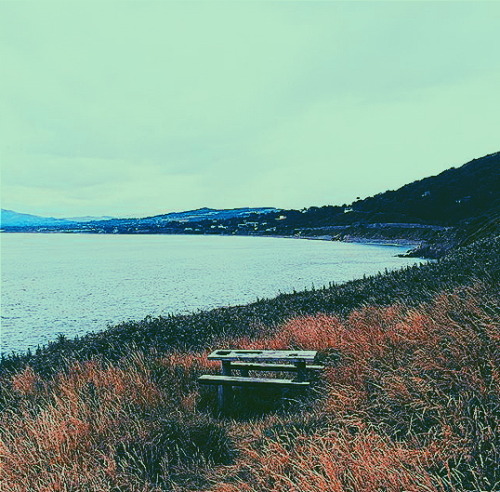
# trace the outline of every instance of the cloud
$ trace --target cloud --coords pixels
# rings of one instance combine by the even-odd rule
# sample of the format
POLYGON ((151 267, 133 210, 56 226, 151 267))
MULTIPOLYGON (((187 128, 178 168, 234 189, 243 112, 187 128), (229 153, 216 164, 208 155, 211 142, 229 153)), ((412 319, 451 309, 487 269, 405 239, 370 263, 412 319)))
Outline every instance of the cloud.
POLYGON ((347 202, 354 197, 383 191, 497 149, 499 97, 497 92, 500 64, 495 48, 500 5, 493 2, 162 2, 80 2, 39 2, 4 2, 1 6, 2 58, 5 72, 0 82, 2 97, 2 189, 4 207, 53 215, 122 214, 152 213, 205 206, 226 207, 256 205, 291 207, 347 202))

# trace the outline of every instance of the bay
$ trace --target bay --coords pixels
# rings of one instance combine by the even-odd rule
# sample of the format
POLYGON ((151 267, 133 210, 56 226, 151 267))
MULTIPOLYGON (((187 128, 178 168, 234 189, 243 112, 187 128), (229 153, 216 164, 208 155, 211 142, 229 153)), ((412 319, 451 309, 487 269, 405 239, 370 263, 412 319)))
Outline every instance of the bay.
POLYGON ((1 234, 2 289, 1 294, 2 321, 0 335, 1 352, 22 351, 46 344, 61 334, 71 338, 128 320, 140 320, 147 316, 187 313, 202 309, 249 303, 258 299, 274 297, 278 294, 321 287, 413 264, 422 260, 396 257, 408 247, 264 237, 218 236, 41 234, 13 234, 1 234))

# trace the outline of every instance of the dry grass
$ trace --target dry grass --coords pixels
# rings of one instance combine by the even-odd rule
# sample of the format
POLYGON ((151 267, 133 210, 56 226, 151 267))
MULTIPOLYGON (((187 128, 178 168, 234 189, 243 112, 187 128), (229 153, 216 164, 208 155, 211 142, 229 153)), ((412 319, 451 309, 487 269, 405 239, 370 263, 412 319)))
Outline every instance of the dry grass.
POLYGON ((319 350, 327 366, 317 385, 316 395, 297 412, 277 412, 245 420, 218 419, 209 415, 214 406, 214 394, 208 390, 200 392, 195 379, 201 373, 217 371, 218 364, 206 360, 208 349, 196 353, 134 354, 115 364, 94 360, 74 364, 51 379, 44 379, 28 367, 4 382, 8 396, 1 418, 1 489, 16 492, 202 490, 217 492, 250 491, 345 492, 492 491, 498 488, 500 451, 498 429, 500 410, 500 340, 497 296, 480 285, 437 296, 432 302, 413 309, 401 304, 385 307, 368 307, 354 311, 345 319, 322 315, 292 319, 273 333, 263 333, 259 339, 227 339, 217 342, 217 347, 284 349, 289 348, 319 350))
POLYGON ((271 490, 352 491, 498 490, 499 484, 500 440, 498 432, 500 416, 500 342, 498 298, 480 285, 436 297, 432 302, 417 309, 399 305, 387 307, 368 307, 355 311, 345 320, 329 316, 305 317, 291 320, 274 335, 254 342, 241 341, 254 348, 292 348, 334 350, 341 354, 340 362, 329 367, 324 374, 326 394, 316 411, 329 421, 313 433, 296 432, 291 443, 283 443, 278 439, 266 439, 259 450, 247 446, 238 471, 233 473, 234 484, 220 484, 213 488, 219 492, 234 490, 267 491, 271 490))
POLYGON ((29 368, 12 378, 12 389, 24 396, 17 408, 4 411, 3 418, 4 429, 0 450, 2 461, 2 486, 8 491, 97 490, 111 490, 114 485, 119 485, 124 477, 119 471, 113 457, 113 449, 119 441, 130 440, 135 431, 140 431, 139 422, 134 417, 132 410, 155 408, 161 403, 161 393, 149 376, 141 356, 133 356, 129 362, 121 367, 107 365, 93 361, 74 364, 65 374, 59 374, 52 380, 41 383, 29 368))
POLYGON ((439 491, 444 489, 434 482, 426 468, 421 462, 421 453, 381 437, 377 432, 366 430, 354 436, 346 430, 324 430, 311 435, 296 435, 292 437, 266 439, 260 450, 245 447, 238 475, 231 481, 213 486, 213 492, 261 491, 326 492, 342 492, 346 491, 375 492, 383 490, 389 492, 406 491, 410 492, 425 491, 439 491))

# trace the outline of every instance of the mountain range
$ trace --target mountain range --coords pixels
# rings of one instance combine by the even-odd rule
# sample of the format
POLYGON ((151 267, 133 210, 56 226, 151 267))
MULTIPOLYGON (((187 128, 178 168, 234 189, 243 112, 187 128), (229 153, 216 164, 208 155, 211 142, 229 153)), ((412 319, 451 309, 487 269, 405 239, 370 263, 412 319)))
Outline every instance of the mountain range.
POLYGON ((248 208, 226 209, 220 210, 208 208, 202 208, 195 210, 180 212, 176 212, 136 219, 118 219, 109 216, 95 217, 91 216, 64 218, 57 218, 21 213, 5 209, 1 209, 1 218, 0 222, 2 227, 18 227, 55 226, 67 227, 71 225, 78 226, 78 224, 105 221, 124 221, 137 220, 147 224, 158 224, 172 222, 196 222, 206 220, 222 220, 247 217, 252 214, 263 214, 278 211, 275 208, 263 207, 257 208, 248 208))
POLYGON ((1 209, 1 223, 2 227, 7 226, 13 226, 22 227, 27 226, 58 225, 67 224, 69 220, 49 217, 43 217, 35 215, 15 212, 11 210, 1 209))
POLYGON ((101 217, 93 217, 89 216, 83 217, 61 218, 46 217, 37 215, 16 212, 11 210, 1 209, 1 214, 0 223, 2 227, 7 226, 23 227, 36 226, 52 226, 65 225, 83 222, 99 221, 104 220, 108 220, 114 218, 109 216, 101 217))

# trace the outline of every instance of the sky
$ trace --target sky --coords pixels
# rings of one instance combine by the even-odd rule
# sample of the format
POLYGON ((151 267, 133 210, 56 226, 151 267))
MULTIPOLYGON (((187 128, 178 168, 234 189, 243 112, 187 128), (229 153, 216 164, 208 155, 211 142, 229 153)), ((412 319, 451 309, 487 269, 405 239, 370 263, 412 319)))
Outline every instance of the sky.
POLYGON ((500 150, 500 1, 460 1, 229 1, 12 1, 0 0, 0 148, 2 209, 55 217, 102 215, 135 217, 207 207, 225 208, 269 206, 300 209, 308 206, 341 205, 462 165, 472 159, 500 150))

